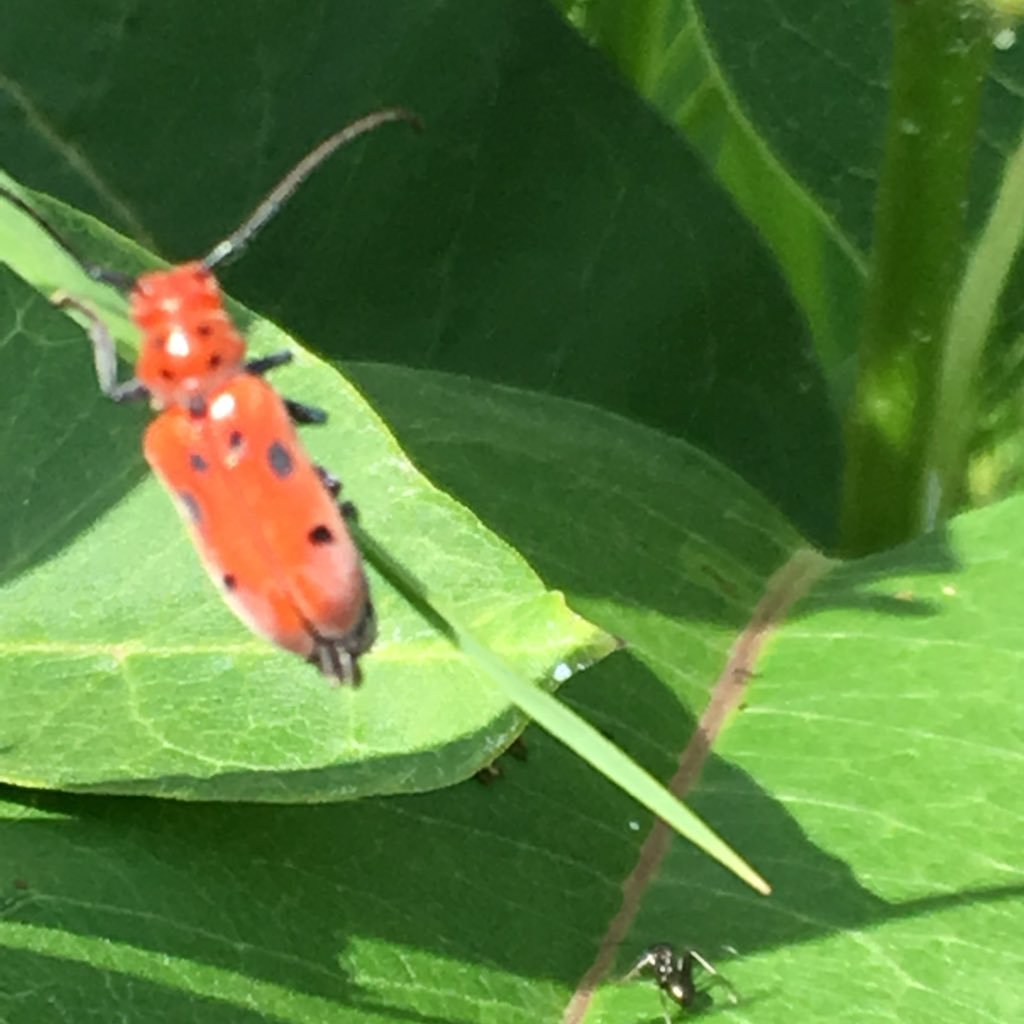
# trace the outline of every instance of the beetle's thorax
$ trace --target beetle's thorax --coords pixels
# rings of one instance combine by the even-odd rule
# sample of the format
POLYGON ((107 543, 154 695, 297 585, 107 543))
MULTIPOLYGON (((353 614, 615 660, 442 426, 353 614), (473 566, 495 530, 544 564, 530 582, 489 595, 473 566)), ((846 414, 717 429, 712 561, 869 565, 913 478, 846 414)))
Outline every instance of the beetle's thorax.
POLYGON ((207 398, 241 370, 245 355, 245 343, 224 310, 219 287, 213 274, 199 262, 192 262, 164 271, 150 272, 139 277, 131 294, 131 315, 143 336, 135 376, 148 389, 158 407, 189 406, 207 398))

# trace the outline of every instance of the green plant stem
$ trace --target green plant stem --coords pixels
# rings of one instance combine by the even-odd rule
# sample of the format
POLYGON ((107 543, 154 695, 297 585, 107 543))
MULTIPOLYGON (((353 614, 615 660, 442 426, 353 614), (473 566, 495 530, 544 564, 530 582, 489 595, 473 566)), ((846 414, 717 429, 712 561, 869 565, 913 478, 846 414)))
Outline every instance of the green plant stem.
POLYGON ((935 486, 928 481, 927 462, 938 406, 936 399, 946 331, 963 261, 964 218, 982 82, 991 50, 989 21, 962 0, 896 0, 893 6, 894 37, 890 110, 876 212, 874 251, 868 285, 856 391, 846 424, 847 456, 840 538, 847 555, 858 555, 886 548, 918 534, 934 522, 935 486))

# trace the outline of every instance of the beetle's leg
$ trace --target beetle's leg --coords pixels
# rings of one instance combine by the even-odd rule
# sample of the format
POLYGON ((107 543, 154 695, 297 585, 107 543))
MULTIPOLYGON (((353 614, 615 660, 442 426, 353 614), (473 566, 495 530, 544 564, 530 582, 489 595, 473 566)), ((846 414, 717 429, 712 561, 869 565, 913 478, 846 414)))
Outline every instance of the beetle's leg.
MULTIPOLYGON (((258 376, 263 376, 270 371, 293 362, 293 353, 287 349, 249 360, 244 365, 245 371, 250 374, 258 376)), ((325 423, 327 419, 327 415, 323 410, 292 399, 283 398, 284 403, 293 422, 304 425, 325 423)))
POLYGON ((362 678, 358 658, 371 648, 377 635, 377 623, 372 601, 367 594, 361 617, 358 623, 343 636, 326 638, 310 628, 310 634, 314 644, 313 650, 307 660, 319 668, 322 674, 334 680, 336 685, 348 684, 358 687, 362 678))
POLYGON ((149 392, 143 384, 134 378, 121 382, 117 381, 117 358, 114 340, 106 324, 94 310, 82 301, 61 291, 56 291, 50 299, 58 309, 74 311, 86 321, 88 336, 92 345, 97 379, 102 393, 116 402, 138 401, 149 397, 149 392))
POLYGON ((245 364, 245 369, 248 373, 259 376, 263 376, 268 372, 281 366, 289 364, 293 358, 293 352, 284 350, 249 360, 245 364))
MULTIPOLYGON (((316 464, 314 467, 321 481, 332 498, 338 499, 342 489, 341 481, 323 466, 316 464)), ((358 512, 356 507, 351 501, 341 501, 338 506, 344 520, 349 523, 358 523, 358 512)))
POLYGON ((322 674, 331 679, 335 686, 346 685, 359 686, 362 678, 357 656, 348 650, 343 643, 318 636, 314 642, 314 648, 307 661, 317 667, 322 674))
POLYGON ((292 421, 301 425, 319 425, 327 422, 327 415, 325 411, 317 407, 308 405, 289 398, 282 398, 292 421))
POLYGON ((332 498, 337 498, 341 492, 342 486, 341 481, 323 466, 316 464, 314 467, 321 481, 332 498))

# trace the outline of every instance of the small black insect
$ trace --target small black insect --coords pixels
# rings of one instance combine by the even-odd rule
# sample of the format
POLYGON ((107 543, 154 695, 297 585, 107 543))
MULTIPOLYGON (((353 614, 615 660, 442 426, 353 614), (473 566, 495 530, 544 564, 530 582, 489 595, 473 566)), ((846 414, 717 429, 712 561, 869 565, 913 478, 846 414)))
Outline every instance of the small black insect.
POLYGON ((698 989, 694 979, 695 967, 700 966, 712 977, 707 987, 716 983, 726 986, 731 1002, 738 1002, 734 987, 718 972, 714 966, 695 949, 686 948, 680 953, 669 943, 659 943, 646 948, 628 974, 627 979, 650 971, 661 993, 666 1024, 670 1024, 670 1014, 664 1004, 666 997, 685 1009, 693 1009, 703 991, 698 989))
POLYGON ((512 743, 509 747, 492 762, 478 770, 475 774, 476 781, 484 785, 490 785, 503 775, 503 771, 499 762, 510 756, 525 763, 528 755, 526 741, 521 734, 512 743))

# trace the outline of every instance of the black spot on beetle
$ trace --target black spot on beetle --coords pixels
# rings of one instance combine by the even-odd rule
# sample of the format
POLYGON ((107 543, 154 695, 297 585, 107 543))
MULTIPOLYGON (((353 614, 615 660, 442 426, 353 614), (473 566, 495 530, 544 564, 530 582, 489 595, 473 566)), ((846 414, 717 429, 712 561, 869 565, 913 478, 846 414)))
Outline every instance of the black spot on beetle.
POLYGON ((229 573, 225 573, 222 578, 222 582, 225 589, 230 592, 235 590, 238 586, 236 575, 229 573))
MULTIPOLYGON (((222 363, 222 358, 220 354, 214 353, 208 358, 208 366, 211 370, 219 368, 222 363)), ((211 329, 206 325, 207 329, 205 333, 211 333, 211 329)), ((200 333, 204 333, 201 329, 200 333)))
POLYGON ((206 322, 196 325, 196 331, 199 336, 204 337, 208 337, 212 335, 213 331, 212 325, 206 322))
POLYGON ((334 542, 334 536, 329 527, 323 524, 319 524, 309 531, 308 536, 308 540, 315 545, 322 545, 334 542))
POLYGON ((198 453, 191 453, 189 459, 191 467, 198 472, 205 472, 210 466, 203 456, 198 453))
POLYGON ((195 497, 190 492, 182 491, 178 493, 179 499, 184 507, 189 518, 194 523, 198 523, 201 518, 201 509, 195 497))
POLYGON ((237 430, 232 430, 229 436, 229 447, 233 450, 238 450, 243 444, 244 439, 242 433, 237 430))
POLYGON ((175 379, 175 374, 171 371, 165 368, 161 369, 159 374, 162 379, 166 381, 171 381, 175 379))
POLYGON ((270 467, 275 476, 282 479, 290 475, 293 469, 293 460, 287 449, 279 442, 275 441, 268 447, 267 456, 270 467))

